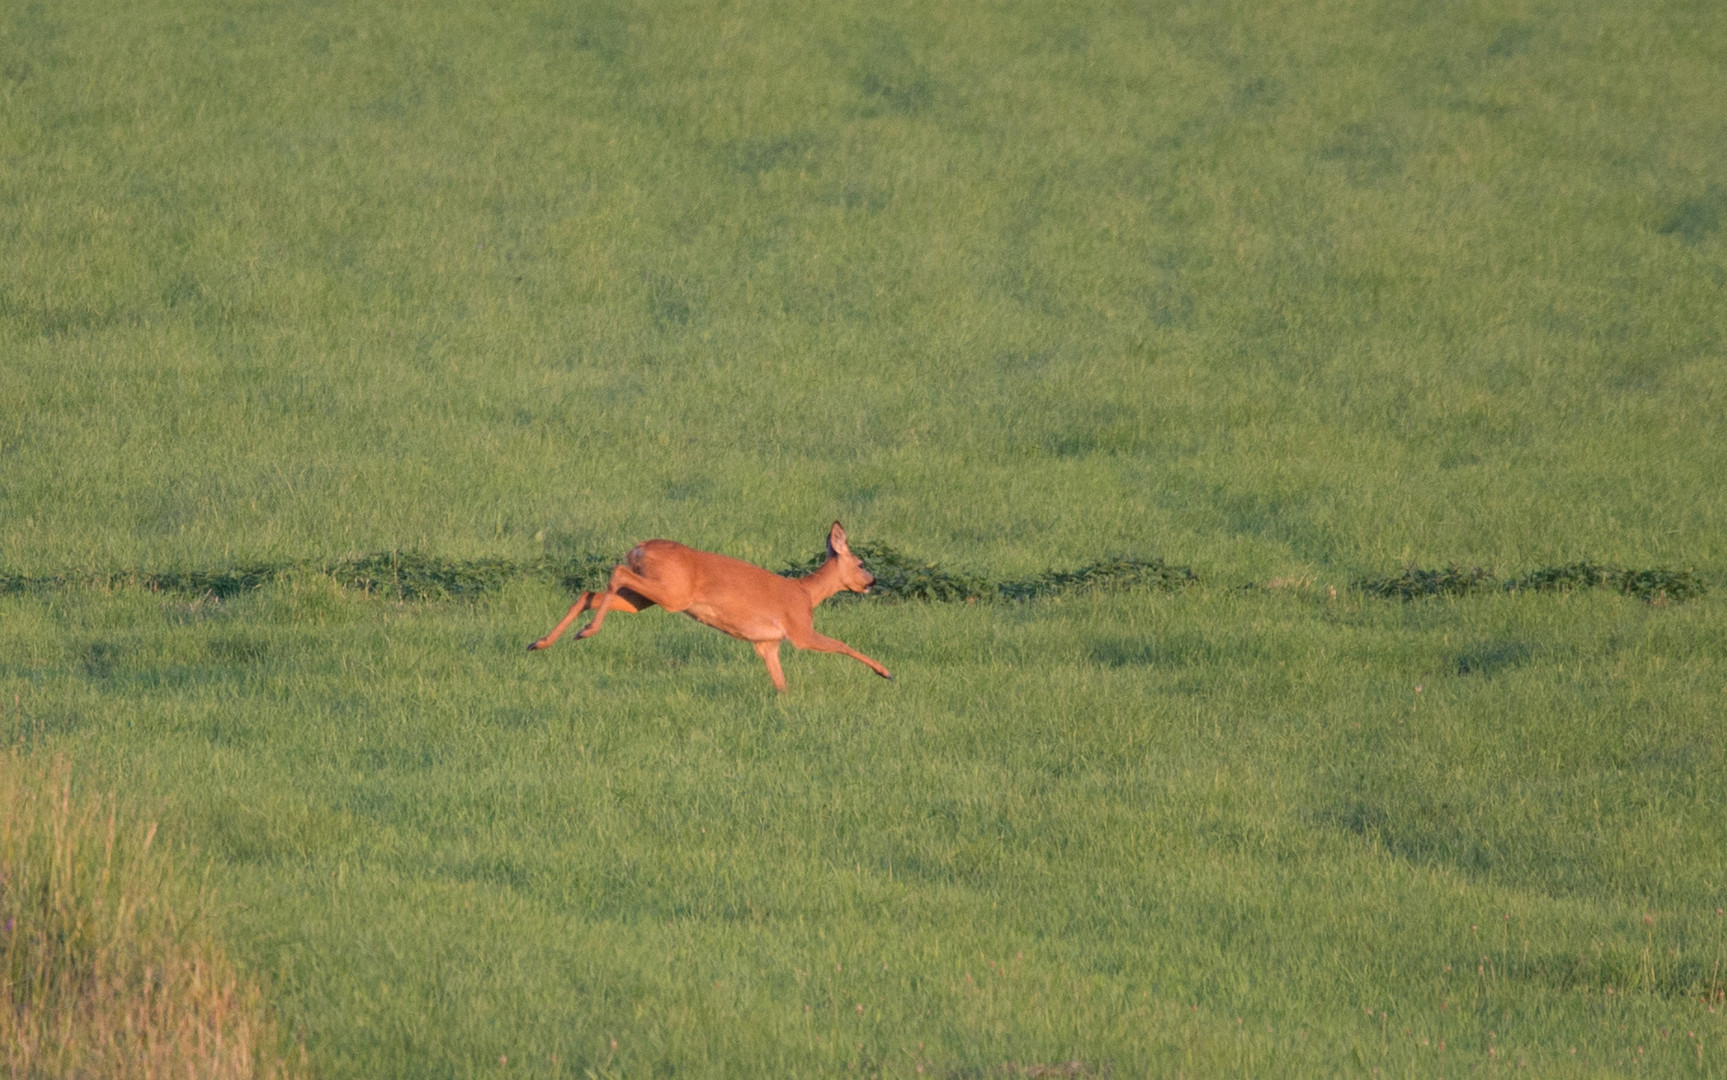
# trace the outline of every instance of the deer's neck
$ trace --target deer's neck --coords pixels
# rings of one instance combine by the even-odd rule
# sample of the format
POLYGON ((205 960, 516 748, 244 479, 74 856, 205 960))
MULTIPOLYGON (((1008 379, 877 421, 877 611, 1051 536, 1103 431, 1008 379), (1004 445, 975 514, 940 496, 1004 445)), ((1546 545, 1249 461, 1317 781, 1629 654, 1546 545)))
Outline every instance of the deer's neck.
POLYGON ((824 601, 843 589, 840 579, 840 569, 836 559, 830 556, 817 570, 798 580, 810 598, 812 610, 824 601))

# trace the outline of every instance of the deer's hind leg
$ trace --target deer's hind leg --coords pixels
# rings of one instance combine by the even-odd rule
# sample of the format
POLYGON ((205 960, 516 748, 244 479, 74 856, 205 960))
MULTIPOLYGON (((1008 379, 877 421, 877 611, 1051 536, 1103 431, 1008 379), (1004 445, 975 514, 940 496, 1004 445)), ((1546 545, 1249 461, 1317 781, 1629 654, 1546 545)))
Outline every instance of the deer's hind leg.
POLYGON ((596 610, 596 616, 591 624, 578 633, 577 638, 586 637, 596 629, 604 610, 601 606, 604 602, 606 608, 631 613, 639 612, 642 608, 653 606, 654 602, 627 587, 616 592, 611 585, 606 592, 584 591, 556 626, 546 635, 528 646, 529 652, 549 648, 584 611, 596 610), (610 596, 610 602, 605 604, 606 598, 610 596))
MULTIPOLYGON (((606 592, 590 594, 595 598, 590 605, 595 613, 592 621, 576 634, 578 640, 591 636, 599 630, 607 613, 613 610, 634 613, 656 605, 665 606, 670 610, 680 610, 680 608, 667 603, 661 588, 653 581, 637 573, 624 564, 614 568, 606 592)), ((566 620, 573 619, 578 612, 573 608, 566 620)))
POLYGON ((578 599, 570 608, 566 614, 549 633, 528 645, 528 651, 544 650, 555 643, 580 614, 590 608, 599 594, 585 590, 578 599))

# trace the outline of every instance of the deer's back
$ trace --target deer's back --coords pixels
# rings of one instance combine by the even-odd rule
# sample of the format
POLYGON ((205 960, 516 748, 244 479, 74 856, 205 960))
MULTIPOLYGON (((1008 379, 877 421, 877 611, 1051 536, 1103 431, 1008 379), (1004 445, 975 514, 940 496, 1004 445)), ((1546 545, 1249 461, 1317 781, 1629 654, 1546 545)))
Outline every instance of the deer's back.
POLYGON ((745 640, 767 640, 780 637, 810 617, 808 598, 796 582, 744 561, 715 553, 700 551, 673 541, 652 539, 635 547, 626 559, 626 566, 656 584, 665 594, 657 600, 667 610, 682 611, 708 625, 745 640))

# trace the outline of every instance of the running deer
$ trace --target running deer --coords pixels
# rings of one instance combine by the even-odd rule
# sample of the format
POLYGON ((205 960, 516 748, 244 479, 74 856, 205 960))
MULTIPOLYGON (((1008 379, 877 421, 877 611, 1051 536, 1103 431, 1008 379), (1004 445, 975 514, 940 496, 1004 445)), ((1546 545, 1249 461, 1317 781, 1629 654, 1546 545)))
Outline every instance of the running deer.
POLYGON ((613 571, 605 592, 584 592, 550 633, 528 646, 529 652, 549 648, 584 611, 593 610, 593 619, 575 635, 578 640, 597 633, 609 611, 636 612, 655 605, 680 613, 752 645, 765 663, 777 691, 784 692, 787 686, 779 658, 780 642, 788 639, 797 649, 839 653, 857 659, 883 678, 894 678, 880 663, 813 629, 813 609, 841 590, 864 593, 876 579, 849 549, 844 528, 836 521, 829 532, 826 560, 815 572, 798 579, 786 578, 740 560, 660 539, 648 540, 635 547, 613 571))

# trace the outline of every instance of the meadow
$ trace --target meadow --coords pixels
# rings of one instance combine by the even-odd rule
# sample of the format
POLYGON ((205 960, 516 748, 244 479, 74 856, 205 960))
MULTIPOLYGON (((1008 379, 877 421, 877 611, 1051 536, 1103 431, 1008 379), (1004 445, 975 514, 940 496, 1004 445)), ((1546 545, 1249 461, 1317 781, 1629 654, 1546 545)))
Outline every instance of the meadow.
POLYGON ((1727 357, 1727 10, 1708 2, 1183 4, 102 3, 71 0, 0 10, 0 738, 148 821, 211 892, 224 953, 262 983, 289 1057, 315 1076, 994 1075, 1447 1075, 1521 1065, 1544 1075, 1727 1075, 1727 739, 1719 726, 1727 688, 1727 357), (661 612, 616 619, 594 640, 524 654, 569 603, 569 575, 660 535, 779 568, 807 560, 837 517, 855 537, 973 580, 1018 581, 1129 557, 1193 570, 1173 587, 1069 588, 1026 599, 834 601, 816 623, 896 671, 892 685, 840 657, 790 653, 781 697, 746 646, 661 612), (1502 588, 1580 562, 1688 576, 1702 594, 1502 588), (1481 588, 1405 601, 1362 583, 1482 570, 1481 588), (415 592, 360 573, 412 564, 473 572, 415 592))

